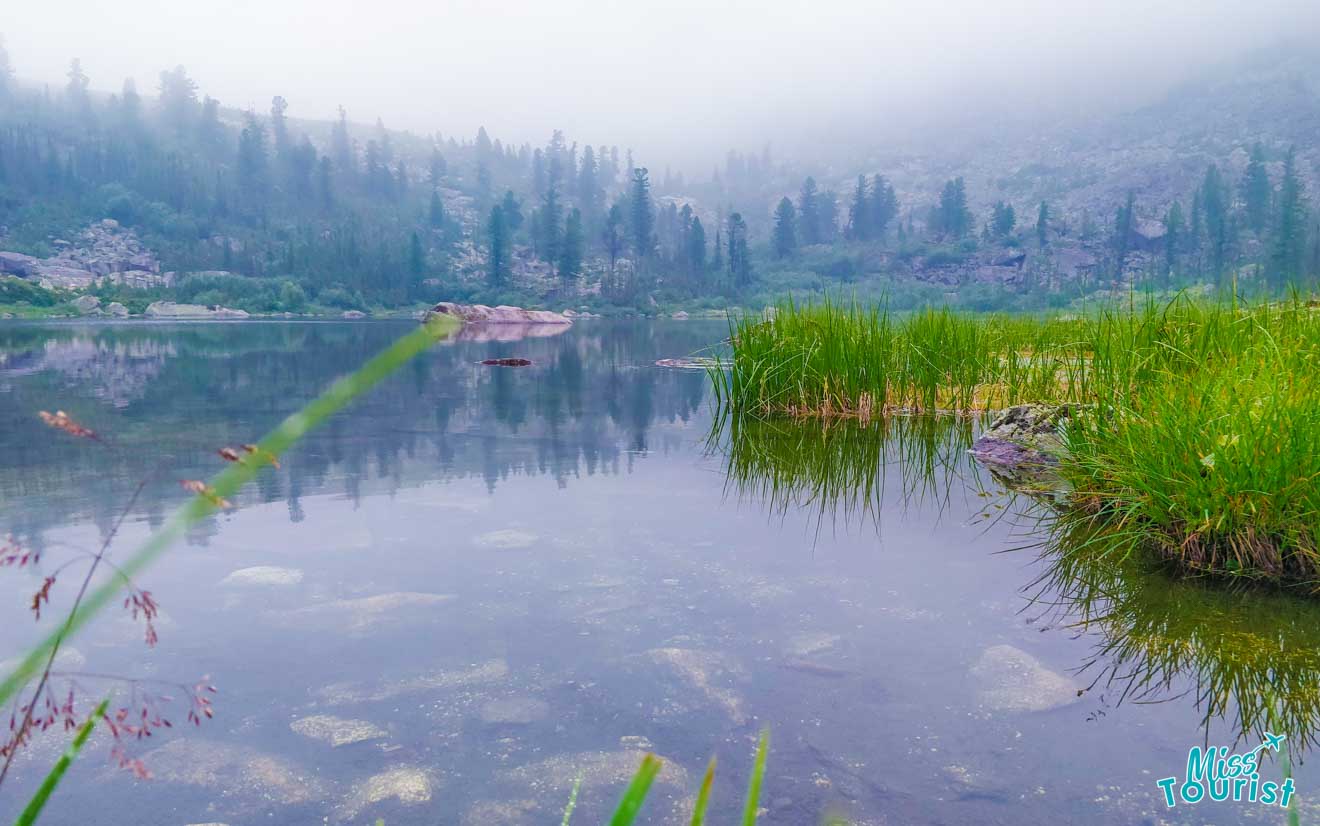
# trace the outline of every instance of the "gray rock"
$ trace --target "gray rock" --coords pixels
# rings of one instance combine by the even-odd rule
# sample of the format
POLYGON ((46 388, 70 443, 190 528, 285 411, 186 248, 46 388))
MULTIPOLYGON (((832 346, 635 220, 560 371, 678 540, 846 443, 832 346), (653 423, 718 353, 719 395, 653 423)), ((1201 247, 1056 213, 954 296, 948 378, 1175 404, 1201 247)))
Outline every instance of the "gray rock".
POLYGON ((481 708, 480 715, 483 722, 490 724, 517 725, 526 725, 543 719, 550 713, 548 704, 538 699, 527 697, 515 697, 490 701, 481 708))
POLYGON ((1061 434, 1061 426, 1076 410, 1076 405, 1023 404, 1009 408, 1000 414, 979 437, 970 450, 971 455, 1010 487, 1026 485, 1037 487, 1043 483, 1052 487, 1057 478, 1054 471, 1065 448, 1061 434))
POLYGON ((0 251, 0 272, 6 273, 23 277, 29 277, 35 274, 40 261, 34 257, 14 252, 0 251))
POLYGON ((366 317, 366 313, 356 310, 347 310, 341 313, 341 318, 348 320, 362 319, 366 317))
POLYGON ((182 304, 166 301, 159 301, 151 303, 146 309, 145 315, 150 318, 187 319, 193 319, 224 318, 229 319, 250 317, 246 311, 220 307, 210 308, 201 305, 189 304, 182 304))
POLYGON ((95 312, 99 314, 100 304, 100 299, 95 296, 89 295, 84 295, 79 297, 72 302, 72 306, 81 314, 86 315, 95 312))
POLYGON ((369 721, 341 718, 329 715, 313 715, 295 720, 290 726, 291 730, 300 735, 327 743, 333 748, 374 739, 386 737, 387 732, 369 721))
POLYGON ((428 317, 434 314, 455 316, 467 324, 481 323, 486 324, 536 324, 567 325, 572 324, 572 320, 559 313, 551 311, 531 310, 505 305, 490 307, 486 305, 465 305, 448 302, 439 302, 431 308, 428 317))
POLYGON ((126 306, 118 302, 111 302, 106 309, 110 316, 117 318, 126 318, 129 316, 129 312, 126 306))
POLYGON ((976 697, 979 704, 991 711, 1004 712, 1033 712, 1054 709, 1077 701, 1079 686, 1073 680, 1049 669, 1029 654, 1011 645, 1001 644, 986 649, 971 669, 970 674, 976 687, 976 697))

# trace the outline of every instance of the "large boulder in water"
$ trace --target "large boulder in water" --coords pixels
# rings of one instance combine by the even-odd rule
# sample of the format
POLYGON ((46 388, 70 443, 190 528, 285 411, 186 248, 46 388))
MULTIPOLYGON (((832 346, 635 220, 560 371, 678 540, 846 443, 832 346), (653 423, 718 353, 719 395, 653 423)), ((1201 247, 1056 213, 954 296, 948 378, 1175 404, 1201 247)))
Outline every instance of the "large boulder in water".
POLYGON ((1062 426, 1075 411, 1076 405, 1023 404, 1008 408, 992 421, 970 449, 972 456, 1009 487, 1017 489, 1025 487, 1036 489, 1056 487, 1057 478, 1054 471, 1065 448, 1061 431, 1062 426))
POLYGON ((433 306, 425 318, 429 319, 434 315, 447 315, 455 317, 467 324, 510 324, 533 325, 572 325, 572 320, 562 314, 551 311, 533 310, 504 305, 494 307, 478 304, 466 305, 449 302, 440 302, 433 306))

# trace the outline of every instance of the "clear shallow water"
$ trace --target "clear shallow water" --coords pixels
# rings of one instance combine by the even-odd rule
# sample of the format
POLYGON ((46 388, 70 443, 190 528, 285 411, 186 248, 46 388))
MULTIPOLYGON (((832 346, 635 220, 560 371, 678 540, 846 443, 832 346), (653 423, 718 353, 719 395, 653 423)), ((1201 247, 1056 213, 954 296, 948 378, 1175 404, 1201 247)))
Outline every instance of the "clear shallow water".
MULTIPOLYGON (((1301 605, 1195 591, 1141 575, 1098 584, 1123 610, 1079 629, 1075 603, 1029 607, 1028 596, 1070 589, 1040 580, 1052 571, 1033 551, 1002 552, 1032 541, 995 483, 960 458, 965 431, 915 427, 888 433, 781 429, 710 449, 707 377, 652 365, 714 345, 728 332, 723 322, 580 323, 564 335, 513 342, 456 341, 439 345, 311 437, 237 499, 237 509, 202 526, 143 578, 162 606, 159 646, 145 649, 140 625, 112 611, 77 640, 66 670, 188 682, 207 674, 220 688, 215 722, 132 746, 157 777, 141 783, 107 765, 104 739, 74 769, 48 810, 47 823, 269 823, 555 823, 575 776, 585 777, 575 823, 601 823, 646 748, 666 759, 645 821, 682 823, 707 759, 719 757, 714 803, 727 822, 741 797, 757 729, 772 727, 764 823, 807 824, 834 810, 860 823, 1207 822, 1282 821, 1279 808, 1212 802, 1166 811, 1154 780, 1183 772, 1189 745, 1235 740, 1234 709, 1205 729, 1196 686, 1281 686, 1281 704, 1306 721, 1320 673, 1292 656, 1315 627, 1301 605), (1152 651, 1164 666, 1145 703, 1119 702, 1129 681, 1096 679, 1149 673, 1152 651), (532 358, 529 369, 489 369, 474 362, 503 355, 532 358), (1228 634, 1206 633, 1195 617, 1237 617, 1228 634)), ((56 560, 96 545, 140 480, 151 480, 115 546, 124 554, 184 498, 177 478, 204 478, 220 466, 215 448, 250 441, 409 327, 385 322, 0 327, 0 533, 15 532, 56 560), (53 434, 34 417, 37 409, 63 409, 108 437, 110 450, 53 434)), ((0 571, 0 658, 16 654, 37 632, 26 605, 40 577, 0 571)), ((0 800, 0 817, 11 817, 61 744, 39 741, 0 800)), ((1309 761, 1296 775, 1304 806, 1314 782, 1309 761)), ((52 607, 67 605, 72 577, 56 588, 52 607)), ((108 685, 76 677, 88 695, 108 685)))

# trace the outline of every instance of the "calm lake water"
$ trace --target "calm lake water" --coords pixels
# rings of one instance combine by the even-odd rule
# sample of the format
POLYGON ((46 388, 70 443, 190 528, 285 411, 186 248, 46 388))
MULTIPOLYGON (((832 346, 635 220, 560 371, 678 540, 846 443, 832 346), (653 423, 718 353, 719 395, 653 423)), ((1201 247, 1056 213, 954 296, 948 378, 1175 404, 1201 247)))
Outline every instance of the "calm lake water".
MULTIPOLYGON (((707 375, 653 364, 717 347, 728 327, 720 322, 583 322, 559 336, 511 341, 444 341, 315 433, 141 578, 162 606, 157 647, 142 645, 142 624, 113 609, 71 644, 56 682, 91 698, 131 689, 87 675, 125 675, 157 695, 207 675, 218 687, 216 720, 129 745, 156 777, 142 782, 108 764, 109 740, 101 733, 55 796, 44 822, 59 824, 467 824, 556 824, 575 777, 584 779, 574 823, 601 823, 646 749, 666 760, 643 821, 683 823, 709 757, 719 758, 713 805, 723 823, 738 812, 758 729, 771 727, 772 747, 763 800, 766 824, 812 824, 831 811, 858 823, 1284 823, 1280 808, 1226 801, 1166 809, 1155 780, 1184 773, 1189 746, 1206 743, 1254 748, 1262 721, 1287 721, 1294 757, 1305 758, 1320 697, 1320 615, 1309 603, 1178 583, 1131 566, 1059 565, 1032 530, 1042 507, 1011 496, 964 458, 970 423, 903 421, 884 428, 754 427, 707 442, 712 416, 707 375), (531 358, 531 368, 489 368, 475 362, 502 355, 531 358)), ((148 482, 113 547, 121 559, 186 497, 177 480, 205 478, 223 465, 216 448, 253 441, 315 393, 411 327, 403 322, 0 326, 0 530, 43 550, 47 569, 97 546, 142 479, 148 482), (105 436, 104 447, 48 430, 34 414, 61 408, 105 436)), ((0 659, 17 655, 38 632, 27 606, 42 574, 0 570, 0 659)), ((0 796, 0 819, 11 820, 64 741, 38 740, 0 796)), ((1295 771, 1304 823, 1320 780, 1308 760, 1295 771)), ((50 615, 69 604, 78 567, 55 586, 50 615)), ((1261 774, 1279 781, 1280 762, 1270 757, 1261 774)))

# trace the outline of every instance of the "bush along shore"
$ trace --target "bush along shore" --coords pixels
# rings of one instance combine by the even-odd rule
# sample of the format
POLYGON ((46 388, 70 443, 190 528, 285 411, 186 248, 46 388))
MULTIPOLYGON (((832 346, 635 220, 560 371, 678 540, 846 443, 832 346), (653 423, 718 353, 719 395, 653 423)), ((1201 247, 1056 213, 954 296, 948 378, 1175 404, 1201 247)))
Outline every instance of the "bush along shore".
POLYGON ((1082 523, 1105 534, 1114 552, 1156 554, 1185 572, 1266 581, 1320 594, 1320 308, 1298 297, 1279 303, 1206 302, 1183 297, 1168 303, 1135 300, 1076 316, 1013 317, 930 310, 901 315, 879 308, 837 305, 781 306, 769 318, 744 319, 733 327, 731 360, 712 373, 722 414, 741 420, 781 417, 869 419, 898 413, 935 413, 978 417, 991 424, 975 453, 1000 468, 1017 463, 1047 468, 1060 525, 1082 523))

